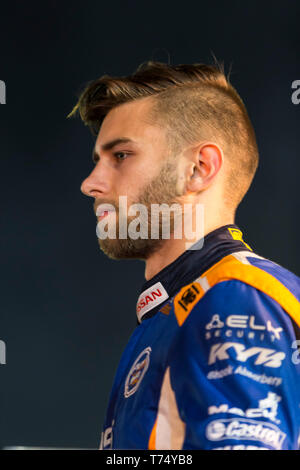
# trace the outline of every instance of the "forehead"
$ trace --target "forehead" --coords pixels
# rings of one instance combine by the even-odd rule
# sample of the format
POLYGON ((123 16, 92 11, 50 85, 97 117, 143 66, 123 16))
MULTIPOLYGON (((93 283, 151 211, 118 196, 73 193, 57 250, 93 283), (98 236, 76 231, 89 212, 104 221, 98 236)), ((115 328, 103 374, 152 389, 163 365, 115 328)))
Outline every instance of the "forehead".
POLYGON ((121 137, 126 137, 133 140, 139 145, 155 144, 155 143, 160 145, 165 144, 166 140, 164 128, 153 121, 149 113, 152 107, 152 103, 151 96, 127 103, 122 104, 112 109, 105 117, 100 128, 95 147, 100 150, 105 143, 121 137))

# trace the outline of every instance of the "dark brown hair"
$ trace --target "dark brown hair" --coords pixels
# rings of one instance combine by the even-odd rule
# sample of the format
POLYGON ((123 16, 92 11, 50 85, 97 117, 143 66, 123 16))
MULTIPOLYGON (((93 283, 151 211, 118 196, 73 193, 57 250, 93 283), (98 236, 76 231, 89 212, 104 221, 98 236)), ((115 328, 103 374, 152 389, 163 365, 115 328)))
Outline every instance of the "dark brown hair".
POLYGON ((96 136, 103 120, 110 110, 121 104, 152 96, 153 102, 149 116, 152 122, 162 125, 166 130, 170 147, 172 151, 178 154, 184 145, 196 143, 202 140, 213 140, 221 146, 225 157, 225 169, 228 181, 224 194, 224 202, 230 207, 236 207, 247 191, 253 179, 258 163, 258 151, 255 134, 245 106, 241 98, 224 73, 224 65, 219 64, 216 60, 215 66, 198 63, 190 64, 171 65, 155 61, 148 61, 141 64, 134 73, 128 76, 116 77, 105 75, 88 83, 80 95, 77 103, 67 117, 75 116, 78 111, 83 122, 87 125, 96 136))

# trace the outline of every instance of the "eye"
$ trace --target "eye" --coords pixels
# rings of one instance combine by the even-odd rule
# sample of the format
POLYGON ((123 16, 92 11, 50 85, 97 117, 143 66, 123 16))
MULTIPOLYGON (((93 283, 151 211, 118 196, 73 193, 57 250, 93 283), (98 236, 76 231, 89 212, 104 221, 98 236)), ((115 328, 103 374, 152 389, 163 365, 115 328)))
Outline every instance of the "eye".
POLYGON ((129 155, 128 153, 122 152, 115 152, 113 155, 119 160, 125 160, 129 155))

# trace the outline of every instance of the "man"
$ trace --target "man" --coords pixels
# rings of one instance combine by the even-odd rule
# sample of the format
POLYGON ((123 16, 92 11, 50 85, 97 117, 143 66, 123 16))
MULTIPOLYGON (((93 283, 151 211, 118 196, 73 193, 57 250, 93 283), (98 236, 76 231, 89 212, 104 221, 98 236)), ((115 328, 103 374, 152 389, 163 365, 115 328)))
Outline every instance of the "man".
POLYGON ((235 212, 251 183, 259 162, 255 134, 243 102, 219 65, 169 65, 151 61, 140 65, 133 75, 125 77, 104 76, 88 84, 69 117, 79 111, 82 119, 97 136, 94 151, 95 168, 82 184, 81 191, 94 199, 94 209, 98 219, 97 233, 101 250, 114 259, 137 258, 145 260, 145 282, 137 302, 138 323, 121 358, 112 389, 100 445, 102 449, 297 449, 300 432, 300 373, 298 345, 300 318, 300 279, 284 268, 255 254, 243 239, 241 230, 235 225, 235 212), (139 204, 140 212, 139 222, 133 218, 132 204, 139 204), (169 236, 164 236, 166 214, 172 224, 169 236), (162 215, 156 220, 151 211, 162 204, 162 215), (189 225, 187 232, 182 230, 182 225, 189 225))

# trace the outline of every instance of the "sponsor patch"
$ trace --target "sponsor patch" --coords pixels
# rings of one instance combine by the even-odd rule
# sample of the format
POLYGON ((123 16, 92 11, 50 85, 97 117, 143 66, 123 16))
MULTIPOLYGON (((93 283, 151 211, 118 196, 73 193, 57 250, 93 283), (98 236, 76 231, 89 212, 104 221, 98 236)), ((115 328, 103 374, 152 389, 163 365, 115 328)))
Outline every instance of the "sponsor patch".
POLYGON ((278 405, 282 398, 274 392, 268 392, 267 397, 259 400, 258 403, 258 407, 254 408, 249 408, 245 410, 235 407, 230 408, 228 404, 222 404, 217 406, 213 405, 208 408, 208 415, 218 414, 223 413, 234 414, 242 416, 249 418, 265 418, 270 420, 276 423, 276 424, 280 424, 280 420, 277 419, 277 415, 278 405))
POLYGON ((238 240, 242 242, 246 247, 252 251, 253 251, 249 245, 243 240, 243 232, 242 234, 241 230, 234 228, 228 228, 228 232, 229 231, 231 235, 234 240, 238 240))
POLYGON ((234 440, 247 440, 256 441, 272 447, 277 450, 281 449, 284 440, 286 436, 277 426, 271 423, 262 422, 244 418, 235 418, 231 419, 219 419, 210 422, 206 428, 206 438, 211 441, 234 440))
POLYGON ((262 365, 273 368, 277 368, 281 366, 284 359, 286 355, 282 352, 277 352, 276 350, 262 347, 254 347, 246 348, 244 344, 240 343, 231 342, 221 343, 215 344, 211 346, 209 355, 208 364, 209 365, 215 364, 218 361, 226 360, 233 357, 236 361, 245 362, 251 359, 253 360, 255 365, 262 365), (229 357, 229 350, 231 355, 229 357))
POLYGON ((219 314, 214 314, 209 323, 207 323, 205 327, 207 331, 205 337, 207 339, 225 336, 228 337, 232 337, 243 338, 247 336, 250 339, 258 339, 262 341, 268 337, 273 342, 276 340, 280 340, 280 333, 284 330, 280 327, 275 327, 270 320, 266 320, 266 324, 257 324, 254 315, 229 315, 222 322, 219 314))
POLYGON ((125 383, 124 393, 125 399, 135 393, 139 386, 149 366, 150 361, 150 357, 151 347, 147 347, 141 352, 134 362, 127 376, 125 383))
POLYGON ((169 296, 167 292, 161 283, 162 282, 158 282, 149 288, 142 292, 138 299, 136 307, 136 311, 139 321, 143 315, 154 307, 158 305, 167 300, 169 296))
POLYGON ((235 445, 231 446, 230 445, 222 447, 217 447, 210 450, 271 450, 268 448, 259 446, 249 445, 235 445))
POLYGON ((195 282, 181 289, 179 293, 175 296, 174 301, 174 308, 176 317, 179 324, 181 326, 193 308, 201 298, 203 294, 203 290, 199 283, 195 282))
POLYGON ((235 368, 230 365, 225 368, 220 370, 211 370, 207 375, 207 379, 212 380, 221 379, 229 375, 238 374, 260 383, 265 384, 271 385, 277 387, 282 384, 282 377, 271 376, 264 374, 258 374, 251 371, 244 366, 238 366, 235 368))

